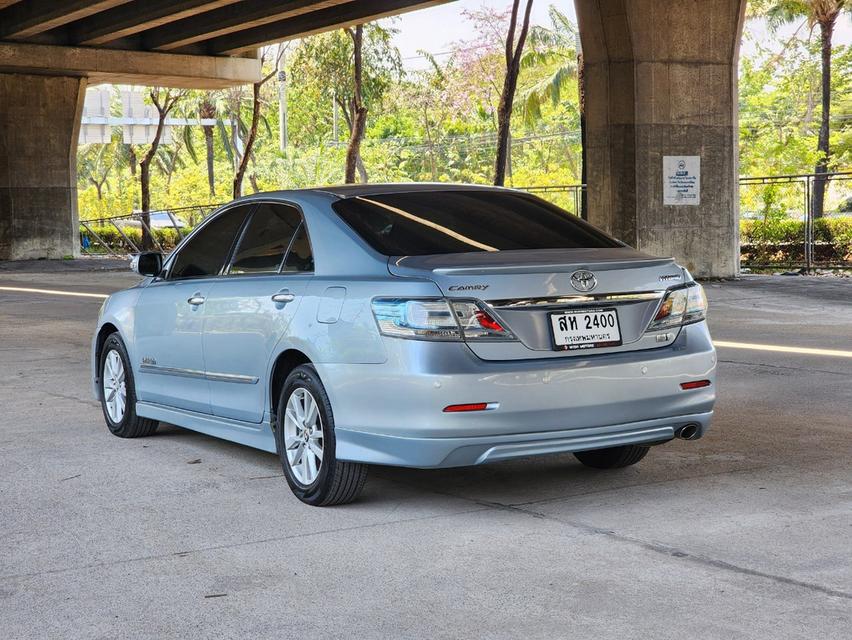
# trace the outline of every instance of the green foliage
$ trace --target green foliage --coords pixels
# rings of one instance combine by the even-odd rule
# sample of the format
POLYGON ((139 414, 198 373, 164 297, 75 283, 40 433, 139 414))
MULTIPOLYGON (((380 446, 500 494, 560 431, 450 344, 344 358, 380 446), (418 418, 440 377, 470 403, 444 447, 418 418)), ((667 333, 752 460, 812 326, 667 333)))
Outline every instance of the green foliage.
MULTIPOLYGON (((744 220, 740 221, 741 251, 745 264, 800 263, 804 261, 805 221, 779 218, 765 221, 757 220, 744 220)), ((852 261, 852 216, 831 218, 823 218, 814 221, 815 258, 817 262, 828 263, 837 263, 852 261)))
MULTIPOLYGON (((506 15, 485 9, 467 15, 471 25, 471 38, 454 44, 448 55, 423 52, 425 67, 406 71, 392 40, 394 24, 384 21, 368 25, 365 31, 365 100, 370 112, 361 155, 371 181, 405 181, 490 182, 495 152, 495 115, 504 68, 501 34, 506 15)), ((244 183, 244 192, 307 187, 340 182, 343 177, 349 99, 352 91, 352 40, 343 30, 304 38, 287 51, 286 62, 289 148, 281 152, 278 143, 278 80, 274 77, 262 87, 260 127, 244 183), (335 99, 339 118, 339 136, 335 141, 332 130, 335 99)), ((753 42, 739 68, 740 174, 767 175, 807 173, 816 165, 820 107, 820 56, 818 40, 803 27, 783 43, 753 42)), ((580 182, 581 157, 576 69, 576 27, 559 9, 550 9, 550 24, 531 30, 522 64, 511 134, 512 145, 510 186, 554 186, 580 182)), ((215 119, 212 164, 216 196, 211 196, 207 180, 207 146, 202 126, 173 129, 173 144, 161 146, 151 172, 151 209, 183 207, 229 200, 239 147, 235 134, 245 135, 251 112, 251 86, 215 91, 192 91, 177 104, 175 117, 215 119)), ((117 131, 113 144, 81 146, 78 153, 78 189, 80 217, 85 220, 124 215, 140 208, 139 179, 131 174, 131 147, 120 142, 117 131), (103 179, 99 199, 95 184, 103 179)), ((742 186, 740 211, 765 230, 750 232, 752 239, 788 224, 795 228, 804 211, 805 196, 801 184, 742 186)), ((837 44, 833 50, 831 169, 852 167, 852 48, 837 44)), ((826 211, 838 211, 852 195, 852 181, 832 181, 827 196, 826 211)), ((573 211, 575 197, 569 192, 548 192, 545 197, 573 211)), ((750 11, 764 12, 778 3, 749 0, 750 11)), ((268 51, 263 74, 272 73, 274 65, 268 51)), ((112 110, 118 116, 117 93, 112 110)))

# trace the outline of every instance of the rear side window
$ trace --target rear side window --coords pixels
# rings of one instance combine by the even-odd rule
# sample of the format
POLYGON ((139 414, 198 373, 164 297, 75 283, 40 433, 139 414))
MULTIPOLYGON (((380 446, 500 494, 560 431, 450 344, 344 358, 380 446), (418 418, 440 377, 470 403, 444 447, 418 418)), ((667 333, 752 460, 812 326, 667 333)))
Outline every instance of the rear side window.
POLYGON ((621 243, 567 212, 534 196, 510 192, 466 190, 420 191, 352 197, 337 201, 332 205, 337 214, 377 251, 387 256, 403 256, 529 249, 621 247, 621 243))
POLYGON ((206 224, 194 234, 180 250, 174 260, 169 277, 175 279, 212 276, 219 274, 229 255, 239 231, 247 215, 254 205, 235 207, 221 214, 206 224))
POLYGON ((285 272, 312 272, 314 269, 314 261, 310 244, 307 233, 306 226, 303 222, 296 234, 286 257, 282 271, 285 272))
POLYGON ((301 214, 293 207, 277 204, 261 203, 253 213, 239 241, 229 270, 230 274, 278 273, 296 232, 301 226, 301 214))

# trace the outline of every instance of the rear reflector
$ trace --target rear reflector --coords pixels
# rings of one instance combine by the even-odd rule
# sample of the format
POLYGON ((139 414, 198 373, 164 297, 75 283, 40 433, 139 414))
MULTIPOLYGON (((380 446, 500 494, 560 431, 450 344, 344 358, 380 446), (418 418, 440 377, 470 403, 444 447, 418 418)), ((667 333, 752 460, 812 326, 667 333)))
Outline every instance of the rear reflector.
POLYGON ((496 408, 498 403, 469 403, 467 404, 462 404, 450 405, 444 408, 442 412, 460 412, 483 411, 496 408))
POLYGON ((709 386, 711 384, 710 380, 700 380, 696 381, 692 381, 679 384, 683 390, 687 390, 701 388, 709 386))

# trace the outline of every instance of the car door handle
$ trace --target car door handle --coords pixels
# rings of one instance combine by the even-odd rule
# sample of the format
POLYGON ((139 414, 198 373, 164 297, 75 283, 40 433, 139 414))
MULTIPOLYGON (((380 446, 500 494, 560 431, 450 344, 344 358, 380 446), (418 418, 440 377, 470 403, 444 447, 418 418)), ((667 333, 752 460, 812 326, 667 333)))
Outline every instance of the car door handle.
POLYGON ((287 292, 280 292, 271 296, 272 302, 284 304, 291 302, 295 299, 295 295, 291 293, 287 292))
POLYGON ((205 302, 205 298, 198 294, 194 294, 196 295, 191 296, 187 301, 190 305, 197 306, 202 304, 205 302))

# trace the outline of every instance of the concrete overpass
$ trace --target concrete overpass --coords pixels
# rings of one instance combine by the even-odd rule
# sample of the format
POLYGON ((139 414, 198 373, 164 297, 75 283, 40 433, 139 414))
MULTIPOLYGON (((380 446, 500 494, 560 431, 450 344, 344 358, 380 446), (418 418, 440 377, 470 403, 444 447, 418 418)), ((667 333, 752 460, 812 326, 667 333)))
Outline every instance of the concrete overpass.
MULTIPOLYGON (((263 45, 439 3, 446 0, 21 0, 0 0, 0 259, 59 257, 77 252, 76 144, 85 86, 105 82, 203 88, 213 88, 256 81, 261 73, 254 51, 263 45)), ((590 220, 641 249, 677 257, 700 275, 730 276, 737 272, 737 155, 736 88, 738 47, 746 0, 575 0, 586 64, 587 147, 590 220), (665 157, 700 157, 700 187, 697 198, 664 205, 665 157)))

